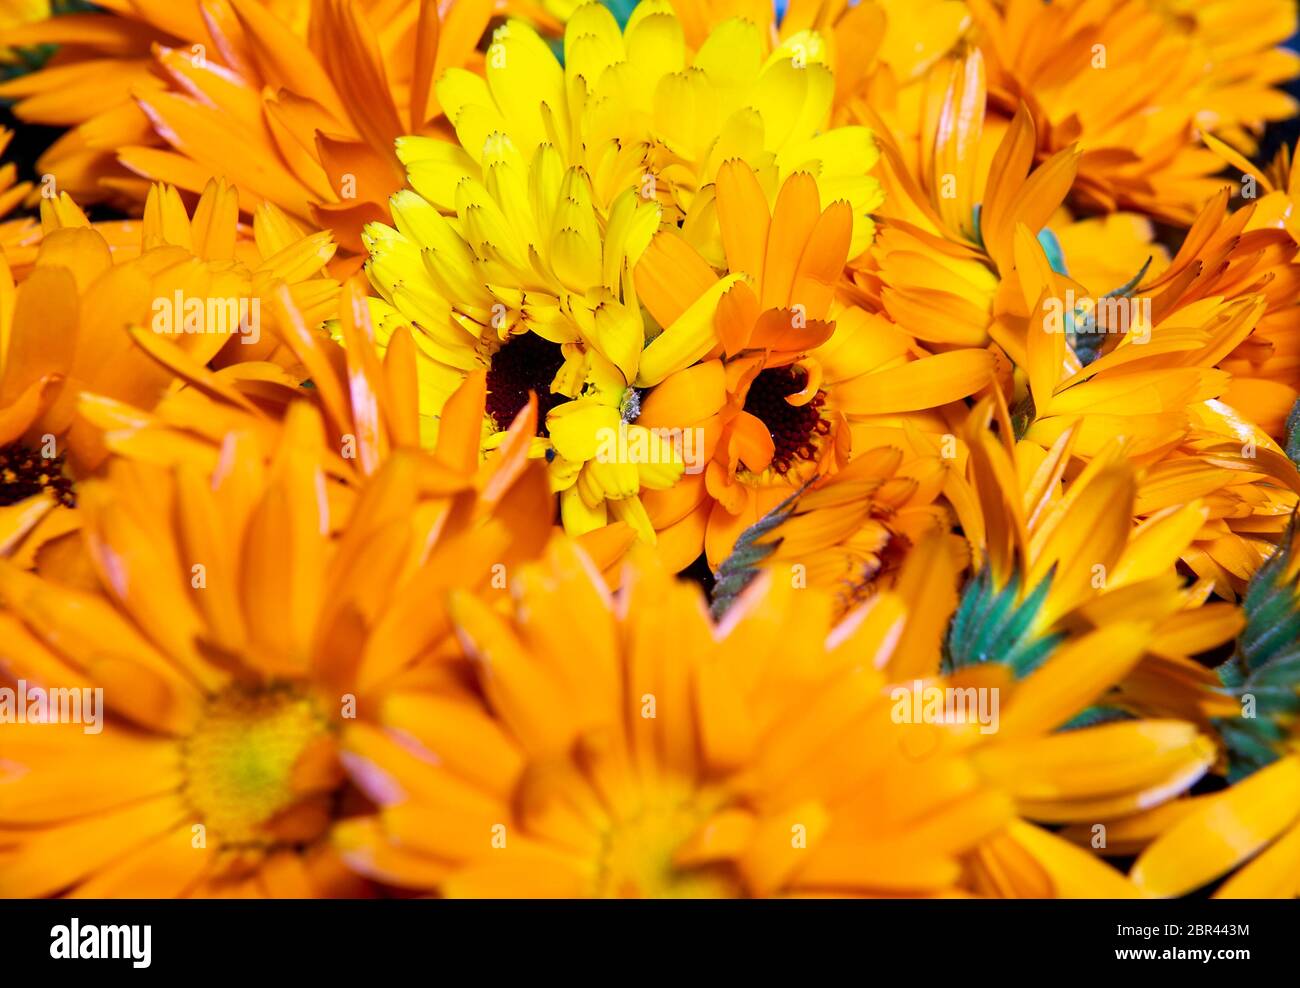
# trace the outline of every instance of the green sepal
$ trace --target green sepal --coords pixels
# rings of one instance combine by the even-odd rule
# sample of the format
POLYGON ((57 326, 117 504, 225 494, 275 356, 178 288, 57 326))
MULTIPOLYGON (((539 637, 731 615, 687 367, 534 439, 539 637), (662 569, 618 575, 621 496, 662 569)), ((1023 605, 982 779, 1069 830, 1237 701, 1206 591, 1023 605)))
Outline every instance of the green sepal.
POLYGON ((720 620, 735 602, 738 597, 760 572, 760 564, 775 551, 782 540, 777 539, 767 542, 760 541, 785 521, 793 511, 804 488, 800 488, 740 534, 732 551, 719 567, 715 575, 710 611, 715 620, 720 620))
POLYGON ((1018 679, 1036 668, 1048 657, 1063 637, 1058 633, 1039 635, 1031 630, 1049 591, 1053 574, 1049 573, 1022 601, 1018 574, 1002 589, 994 589, 990 568, 986 565, 966 584, 943 643, 943 663, 945 671, 950 672, 968 666, 994 661, 1007 665, 1018 679))

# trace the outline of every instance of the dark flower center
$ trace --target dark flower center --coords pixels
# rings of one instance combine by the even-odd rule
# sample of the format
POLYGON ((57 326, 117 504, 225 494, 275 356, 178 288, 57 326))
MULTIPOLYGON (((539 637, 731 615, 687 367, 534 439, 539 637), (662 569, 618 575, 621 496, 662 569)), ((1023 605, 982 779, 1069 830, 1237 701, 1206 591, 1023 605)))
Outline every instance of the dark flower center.
POLYGON ((771 465, 776 472, 784 474, 799 460, 811 460, 816 456, 817 437, 827 435, 830 425, 819 413, 825 401, 825 393, 820 391, 806 404, 799 406, 789 404, 785 399, 806 387, 806 372, 793 366, 766 369, 759 373, 750 386, 744 404, 744 410, 761 420, 771 435, 775 449, 771 465))
POLYGON ((551 383, 565 361, 561 347, 530 331, 512 337, 493 355, 486 377, 487 411, 497 429, 506 430, 521 410, 527 405, 529 392, 534 391, 538 397, 538 435, 545 435, 545 418, 550 409, 567 399, 551 392, 551 383))
POLYGON ((0 448, 0 507, 11 505, 46 491, 66 507, 74 507, 76 502, 72 480, 64 473, 64 459, 62 455, 47 457, 23 444, 13 443, 0 448))

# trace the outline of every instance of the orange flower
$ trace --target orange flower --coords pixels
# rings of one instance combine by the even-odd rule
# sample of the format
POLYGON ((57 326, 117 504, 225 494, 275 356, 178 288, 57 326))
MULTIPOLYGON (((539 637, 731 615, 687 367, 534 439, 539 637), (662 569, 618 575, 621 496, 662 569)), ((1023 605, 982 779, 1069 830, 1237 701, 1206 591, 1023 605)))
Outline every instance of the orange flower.
POLYGON ((1090 210, 1134 209, 1175 223, 1190 223, 1196 207, 1216 190, 1217 156, 1193 143, 1196 128, 1228 131, 1243 138, 1258 134, 1266 122, 1294 114, 1294 101, 1272 87, 1300 73, 1297 55, 1277 47, 1295 32, 1295 8, 1286 0, 1256 0, 1235 4, 1190 4, 1180 0, 1067 0, 1063 2, 970 0, 975 39, 988 63, 990 104, 1008 116, 1024 102, 1034 114, 1038 153, 1046 156, 1077 143, 1083 148, 1074 200, 1090 210))
POLYGON ((450 585, 471 589, 540 549, 550 530, 546 482, 515 443, 480 475, 458 473, 417 452, 396 452, 354 491, 325 483, 329 451, 319 416, 306 401, 293 404, 272 449, 250 432, 228 433, 212 470, 187 462, 169 469, 123 458, 80 488, 87 581, 77 587, 53 583, 0 560, 0 679, 46 689, 101 690, 96 724, 4 723, 0 792, 0 896, 318 896, 363 894, 367 885, 346 871, 325 837, 334 819, 366 811, 365 801, 345 784, 338 753, 338 733, 392 683, 426 682, 425 666, 451 630, 444 592, 450 585))
POLYGON ((911 352, 880 353, 863 338, 872 333, 865 313, 836 303, 835 293, 849 248, 850 210, 842 201, 820 210, 813 178, 795 174, 780 187, 773 206, 755 174, 741 163, 728 163, 719 172, 716 197, 727 269, 722 279, 687 240, 671 230, 658 235, 636 266, 638 296, 665 331, 648 345, 640 365, 643 380, 661 385, 642 403, 641 425, 703 429, 709 462, 704 474, 686 478, 671 490, 644 496, 653 523, 667 537, 666 558, 685 565, 704 548, 712 565, 721 564, 741 532, 813 477, 848 461, 850 453, 848 417, 930 408, 964 397, 988 383, 993 360, 977 352, 915 359, 911 352))
POLYGON ((71 127, 37 164, 82 203, 107 199, 127 209, 140 204, 153 180, 197 193, 216 175, 238 187, 241 209, 249 214, 262 202, 272 202, 300 221, 333 232, 344 251, 362 253, 360 231, 366 222, 388 218, 387 197, 402 187, 404 173, 393 146, 398 135, 436 132, 441 112, 432 83, 448 66, 482 64, 475 48, 493 10, 495 0, 459 0, 442 14, 435 0, 405 5, 378 6, 345 0, 271 7, 255 0, 222 0, 208 7, 148 0, 106 13, 62 16, 0 34, 10 44, 63 43, 60 56, 47 67, 0 85, 0 95, 18 100, 15 111, 22 120, 71 127))
POLYGON ((330 305, 338 285, 319 273, 334 251, 327 234, 304 237, 274 209, 259 214, 254 241, 238 239, 236 194, 231 188, 212 182, 190 218, 175 190, 158 186, 150 193, 143 222, 98 231, 67 198, 47 203, 43 237, 29 273, 15 285, 7 267, 0 263, 0 448, 6 465, 0 476, 0 552, 29 562, 43 543, 75 526, 73 482, 97 469, 108 455, 102 433, 80 405, 82 392, 91 391, 137 414, 162 402, 175 381, 175 369, 201 379, 198 391, 221 390, 221 375, 205 369, 211 361, 220 366, 265 353, 270 344, 260 338, 256 304, 276 286, 286 284, 318 322, 322 301, 330 305))

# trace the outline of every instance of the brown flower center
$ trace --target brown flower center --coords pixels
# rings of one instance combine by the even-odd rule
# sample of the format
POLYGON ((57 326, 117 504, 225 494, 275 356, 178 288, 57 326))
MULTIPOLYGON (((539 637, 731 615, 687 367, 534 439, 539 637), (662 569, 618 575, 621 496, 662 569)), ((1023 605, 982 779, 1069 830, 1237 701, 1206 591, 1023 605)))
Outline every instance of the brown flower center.
POLYGON ((750 386, 744 404, 744 410, 761 420, 771 435, 775 449, 771 466, 777 473, 784 474, 799 460, 811 460, 817 455, 817 438, 829 433, 830 425, 822 416, 820 411, 825 402, 825 393, 820 391, 808 403, 798 406, 790 404, 785 398, 802 390, 806 385, 806 371, 793 366, 766 369, 759 373, 750 386))
POLYGON ((12 443, 0 448, 0 507, 8 506, 46 491, 66 507, 74 507, 76 502, 73 481, 64 473, 64 459, 62 455, 47 457, 21 443, 12 443))
POLYGON ((550 409, 565 400, 565 396, 552 393, 551 382, 565 362, 561 347, 532 332, 526 332, 510 338, 492 357, 487 374, 487 411, 497 429, 507 429, 521 410, 527 405, 529 392, 536 392, 538 399, 538 435, 545 435, 545 418, 550 409))

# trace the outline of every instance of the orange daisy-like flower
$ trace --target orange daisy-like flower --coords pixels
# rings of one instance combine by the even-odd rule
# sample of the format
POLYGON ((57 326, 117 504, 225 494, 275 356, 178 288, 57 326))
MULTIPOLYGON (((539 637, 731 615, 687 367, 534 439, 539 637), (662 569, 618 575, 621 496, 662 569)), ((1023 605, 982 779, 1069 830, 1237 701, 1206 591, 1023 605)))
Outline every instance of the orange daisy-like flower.
POLYGON ((236 193, 227 186, 211 183, 190 217, 174 190, 159 186, 150 194, 143 221, 96 230, 66 197, 46 204, 43 237, 29 272, 15 286, 7 266, 0 271, 0 366, 0 550, 27 561, 48 540, 75 526, 73 481, 96 470, 108 455, 100 429, 83 414, 79 398, 88 390, 137 411, 153 408, 175 383, 172 368, 234 363, 266 352, 270 344, 260 338, 260 299, 276 285, 287 285, 319 323, 322 303, 331 304, 338 286, 319 272, 334 251, 327 234, 305 237, 273 209, 259 215, 253 240, 238 238, 236 193))
POLYGON ((127 209, 142 202, 152 180, 198 193, 212 177, 224 177, 239 189, 241 209, 250 214, 261 202, 272 202, 303 223, 332 231, 345 251, 361 252, 360 231, 366 222, 387 218, 386 199, 403 185, 403 171, 393 146, 398 135, 435 132, 441 112, 432 83, 449 66, 483 64, 476 47, 494 9, 494 0, 460 0, 441 11, 436 0, 406 5, 377 5, 350 0, 270 6, 254 0, 221 0, 214 4, 152 2, 108 5, 113 12, 62 16, 0 34, 10 44, 60 43, 60 52, 47 67, 0 85, 0 95, 15 99, 20 119, 71 128, 43 156, 37 166, 83 203, 108 198, 127 209))
MULTIPOLYGON (((1233 246, 1226 259, 1238 270, 1234 280, 1225 268, 1221 275, 1232 284, 1248 279, 1267 296, 1269 304, 1255 331, 1219 364, 1234 376, 1225 400, 1276 439, 1283 439, 1286 418, 1300 394, 1300 328, 1295 325, 1294 310, 1300 295, 1300 266, 1295 262, 1300 248, 1300 223, 1295 212, 1300 199, 1300 177, 1293 165, 1291 148, 1284 146, 1267 167, 1262 169, 1219 140, 1206 134, 1205 142, 1242 173, 1240 189, 1243 207, 1226 220, 1227 197, 1223 193, 1204 209, 1194 224, 1200 235, 1187 240, 1200 248, 1192 257, 1207 265, 1222 255, 1225 242, 1233 246)), ((1223 288, 1211 281, 1201 294, 1222 293, 1223 288)))
POLYGON ((1080 429, 1073 426, 1049 449, 1012 438, 1013 428, 1002 406, 984 403, 973 412, 968 427, 970 482, 950 485, 953 507, 971 543, 974 570, 946 643, 947 660, 955 666, 987 662, 1005 663, 1017 676, 1035 668, 1061 638, 1078 629, 1100 629, 1140 617, 1151 626, 1142 661, 1106 701, 1110 707, 1150 716, 1172 716, 1207 724, 1210 717, 1231 714, 1236 704, 1220 693, 1218 678, 1191 658, 1231 641, 1241 627, 1241 614, 1229 603, 1205 603, 1215 584, 1210 578, 1191 583, 1177 572, 1177 562, 1195 552, 1194 541, 1211 522, 1212 508, 1184 486, 1184 500, 1152 503, 1159 481, 1147 487, 1149 501, 1142 503, 1139 476, 1117 439, 1079 470, 1071 460, 1080 429))
POLYGON ((1214 154, 1194 143, 1196 129, 1229 131, 1244 138, 1258 134, 1266 122, 1293 115, 1295 103, 1274 87, 1300 73, 1298 56, 1278 47, 1295 32, 1295 8, 1285 0, 1261 0, 1239 5, 1186 3, 1181 0, 1127 0, 1044 2, 1037 0, 970 0, 974 38, 988 63, 990 104, 1009 116, 1022 102, 1030 107, 1036 123, 1037 151, 1046 156, 1077 143, 1082 151, 1074 200, 1091 210, 1134 209, 1172 222, 1189 223, 1200 203, 1214 192, 1219 165, 1214 154))
POLYGON ((879 339, 867 313, 835 303, 835 292, 849 247, 851 211, 840 201, 820 210, 812 176, 795 175, 783 183, 772 206, 754 171, 734 161, 719 171, 715 198, 727 268, 722 276, 677 232, 660 232, 635 268, 639 297, 666 331, 647 346, 641 366, 649 384, 671 374, 643 403, 639 422, 646 425, 700 428, 706 438, 707 470, 666 492, 646 495, 647 509, 659 530, 672 529, 673 555, 687 563, 703 548, 715 567, 729 554, 738 535, 816 475, 846 462, 851 454, 848 418, 930 408, 960 399, 984 386, 991 377, 992 357, 978 350, 933 357, 879 339), (708 303, 712 318, 698 319, 700 305, 708 303))
POLYGON ((1081 150, 1068 145, 1036 165, 1036 124, 1029 107, 1022 104, 1009 122, 988 112, 985 58, 978 48, 961 60, 940 62, 929 74, 925 93, 907 124, 891 126, 868 103, 857 106, 857 115, 881 129, 881 179, 886 189, 880 232, 870 251, 853 261, 853 278, 863 304, 885 314, 918 340, 941 348, 980 347, 995 339, 1019 364, 1023 353, 1019 324, 1027 315, 1017 287, 1016 227, 1022 224, 1049 249, 1054 268, 1085 284, 1085 291, 1099 297, 1144 272, 1155 274, 1146 263, 1164 250, 1151 244, 1151 225, 1126 214, 1114 214, 1105 224, 1075 220, 1061 207, 1076 184, 1081 150), (1118 276, 1109 264, 1096 264, 1099 256, 1113 263, 1116 255, 1134 257, 1133 266, 1118 276))
POLYGON ((1008 812, 1017 803, 1028 818, 1056 822, 1158 803, 1191 785, 1212 759, 1212 745, 1190 725, 1159 721, 1090 729, 1062 740, 1050 732, 1136 661, 1146 629, 1127 623, 1083 639, 1020 685, 977 671, 947 680, 938 676, 940 622, 954 599, 947 537, 928 539, 898 584, 835 625, 831 597, 764 574, 719 625, 710 624, 696 588, 673 580, 644 555, 631 562, 619 597, 612 600, 582 555, 565 542, 553 543, 544 561, 518 572, 515 602, 503 612, 492 598, 460 593, 452 602, 458 630, 476 674, 477 686, 390 692, 375 723, 359 721, 345 733, 345 758, 353 777, 381 807, 379 815, 342 821, 333 841, 354 868, 390 884, 452 896, 537 896, 934 895, 962 889, 1000 894, 1136 894, 1119 872, 1008 812), (985 692, 985 732, 974 717, 917 717, 915 703, 931 688, 985 692), (1012 882, 992 867, 994 846, 1015 852, 1040 883, 1012 882), (1118 759, 1132 771, 1101 782, 1100 767, 1118 759), (990 708, 1000 693, 1010 698, 996 727, 990 708), (1004 879, 997 887, 969 878, 976 870, 1004 879))
POLYGON ((82 541, 91 579, 80 587, 54 583, 0 561, 0 669, 11 688, 85 696, 81 723, 12 722, 0 725, 5 755, 0 784, 0 896, 354 896, 365 889, 323 838, 334 820, 367 808, 345 785, 336 743, 344 723, 366 710, 386 683, 408 681, 450 632, 447 587, 472 588, 540 548, 549 531, 545 477, 518 452, 500 457, 482 474, 459 474, 418 453, 396 452, 356 491, 325 484, 329 452, 318 414, 304 401, 292 406, 275 449, 264 449, 254 433, 229 433, 212 471, 187 462, 170 469, 122 458, 81 488, 82 541))
POLYGON ((879 607, 832 631, 830 598, 771 579, 756 584, 720 628, 712 628, 697 588, 674 580, 644 557, 627 572, 620 601, 611 600, 582 555, 557 542, 544 562, 518 575, 519 607, 503 617, 487 601, 461 594, 452 603, 459 632, 475 664, 482 693, 393 693, 375 723, 358 723, 346 734, 346 759, 357 782, 383 807, 380 816, 340 823, 334 841, 351 865, 383 881, 451 896, 717 896, 781 894, 936 894, 951 888, 960 871, 955 856, 1006 821, 1006 800, 982 785, 957 746, 934 756, 936 734, 965 727, 894 722, 884 674, 869 659, 887 644, 895 610, 879 607))

